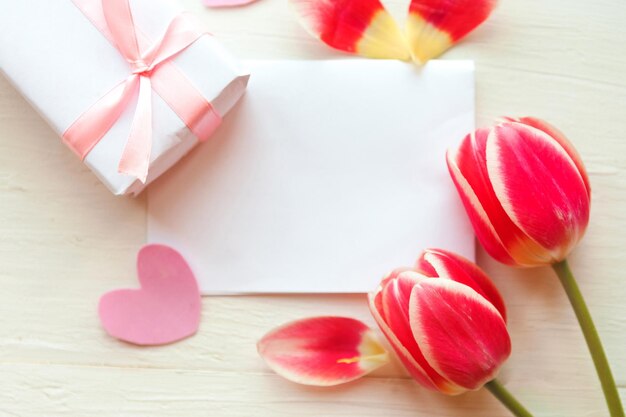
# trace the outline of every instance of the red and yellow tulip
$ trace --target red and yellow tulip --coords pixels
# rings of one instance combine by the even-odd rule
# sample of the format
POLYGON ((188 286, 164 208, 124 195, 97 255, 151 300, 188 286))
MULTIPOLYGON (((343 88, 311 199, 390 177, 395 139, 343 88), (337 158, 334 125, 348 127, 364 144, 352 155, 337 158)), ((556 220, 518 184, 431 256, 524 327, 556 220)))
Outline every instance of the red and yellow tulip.
POLYGON ((449 394, 457 394, 470 390, 475 390, 494 379, 503 362, 509 357, 511 350, 510 338, 506 328, 506 314, 504 304, 496 288, 482 270, 468 260, 452 253, 436 249, 424 251, 414 268, 404 268, 396 270, 383 279, 378 289, 370 295, 370 309, 382 331, 413 378, 426 388, 449 394))
POLYGON ((588 224, 590 208, 590 189, 588 177, 578 154, 562 133, 547 123, 538 119, 526 117, 518 119, 508 119, 492 127, 479 129, 465 137, 459 148, 448 152, 447 161, 450 173, 471 221, 478 239, 491 256, 506 264, 526 267, 552 264, 564 260, 582 237, 588 224))

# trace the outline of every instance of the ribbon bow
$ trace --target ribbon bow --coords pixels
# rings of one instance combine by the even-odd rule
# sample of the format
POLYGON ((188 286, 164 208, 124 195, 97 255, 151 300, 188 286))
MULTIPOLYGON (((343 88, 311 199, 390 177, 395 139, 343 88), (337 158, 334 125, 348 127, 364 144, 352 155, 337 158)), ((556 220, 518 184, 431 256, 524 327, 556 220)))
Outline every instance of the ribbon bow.
POLYGON ((161 39, 152 44, 135 26, 128 0, 73 0, 76 5, 117 49, 130 65, 130 75, 115 86, 79 117, 63 134, 64 141, 83 159, 117 121, 138 90, 138 100, 128 139, 119 162, 118 172, 136 177, 145 184, 147 178, 152 144, 152 94, 153 90, 166 102, 201 141, 206 140, 220 123, 221 119, 211 105, 181 72, 173 64, 171 60, 205 34, 196 30, 193 24, 185 16, 180 15, 173 19, 161 39))

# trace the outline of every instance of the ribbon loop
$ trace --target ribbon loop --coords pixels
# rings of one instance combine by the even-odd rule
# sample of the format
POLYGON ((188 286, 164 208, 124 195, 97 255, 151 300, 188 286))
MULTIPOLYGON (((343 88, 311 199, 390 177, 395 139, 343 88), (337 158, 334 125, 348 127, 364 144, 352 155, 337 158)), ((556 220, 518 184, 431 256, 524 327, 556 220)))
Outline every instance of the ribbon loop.
POLYGON ((128 0, 102 0, 102 8, 106 22, 108 26, 115 45, 125 59, 130 61, 134 61, 140 58, 140 52, 134 23, 130 6, 128 0))
POLYGON ((146 182, 150 162, 152 143, 152 89, 157 92, 200 140, 206 138, 222 120, 211 105, 174 66, 170 60, 206 34, 196 30, 189 20, 180 15, 171 20, 162 38, 152 44, 136 29, 128 0, 72 0, 111 42, 130 64, 130 75, 100 99, 77 119, 66 131, 63 136, 65 142, 83 159, 118 120, 134 95, 138 93, 137 105, 133 119, 130 133, 119 163, 118 172, 134 176, 142 182, 146 182), (101 1, 102 14, 95 13, 93 1, 101 1), (142 47, 151 44, 149 48, 142 47))

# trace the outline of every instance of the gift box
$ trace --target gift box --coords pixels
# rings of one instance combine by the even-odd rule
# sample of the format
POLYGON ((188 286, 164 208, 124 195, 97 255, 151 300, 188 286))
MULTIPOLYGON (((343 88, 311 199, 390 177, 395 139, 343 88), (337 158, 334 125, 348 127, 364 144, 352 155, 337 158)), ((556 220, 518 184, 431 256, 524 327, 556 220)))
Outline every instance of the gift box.
POLYGON ((208 139, 245 91, 249 74, 219 43, 214 37, 200 29, 193 19, 170 2, 159 0, 68 0, 49 2, 16 1, 0 3, 0 69, 67 144, 106 185, 114 194, 137 194, 200 142, 208 139))

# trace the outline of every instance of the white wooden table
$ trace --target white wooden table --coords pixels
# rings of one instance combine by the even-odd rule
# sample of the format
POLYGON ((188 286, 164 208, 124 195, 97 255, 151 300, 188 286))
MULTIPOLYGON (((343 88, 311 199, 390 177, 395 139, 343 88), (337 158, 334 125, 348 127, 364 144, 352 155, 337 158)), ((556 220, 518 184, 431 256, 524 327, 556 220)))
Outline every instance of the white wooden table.
MULTIPOLYGON (((99 296, 110 289, 136 285, 135 255, 145 240, 145 199, 114 198, 59 140, 45 123, 4 79, 0 83, 0 416, 343 416, 501 416, 509 414, 485 391, 450 398, 418 388, 395 363, 361 381, 336 389, 314 389, 291 384, 272 374, 255 352, 255 342, 266 330, 285 321, 311 315, 334 314, 354 316, 372 324, 363 296, 273 296, 204 298, 201 328, 195 337, 171 346, 147 349, 130 346, 108 337, 99 325, 96 308, 99 296)), ((471 58, 476 60, 478 124, 487 124, 499 115, 533 115, 545 118, 564 130, 582 154, 590 175, 593 191, 592 215, 588 233, 570 260, 597 323, 623 397, 626 401, 626 273, 623 259, 626 242, 626 2, 614 0, 503 0, 491 20, 443 58, 471 58)), ((549 269, 515 270, 498 265, 480 250, 478 260, 492 275, 508 303, 514 350, 501 375, 502 381, 538 416, 597 417, 608 413, 578 325, 557 280, 549 269)), ((186 4, 240 58, 343 58, 307 35, 296 23, 284 0, 262 0, 257 4, 237 10, 205 10, 198 0, 186 0, 186 4)), ((402 18, 408 1, 388 1, 392 11, 402 18)))

